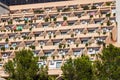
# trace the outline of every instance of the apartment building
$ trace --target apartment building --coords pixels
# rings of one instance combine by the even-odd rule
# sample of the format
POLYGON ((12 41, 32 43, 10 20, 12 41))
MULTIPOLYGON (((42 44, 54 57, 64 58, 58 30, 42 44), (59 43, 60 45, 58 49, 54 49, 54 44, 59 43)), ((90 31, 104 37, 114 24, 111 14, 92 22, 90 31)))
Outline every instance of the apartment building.
POLYGON ((96 54, 101 53, 102 50, 105 45, 112 43, 116 43, 117 39, 117 35, 116 12, 115 1, 113 0, 70 0, 66 1, 45 3, 18 5, 10 6, 10 14, 8 14, 0 15, 0 49, 1 47, 0 54, 1 59, 0 64, 1 71, 0 73, 3 78, 7 75, 4 72, 3 65, 4 63, 15 56, 15 51, 17 51, 23 48, 30 49, 34 52, 34 56, 39 56, 39 60, 38 62, 39 66, 44 65, 48 65, 49 71, 49 75, 55 75, 57 76, 62 74, 62 72, 60 69, 61 65, 70 57, 74 58, 79 57, 84 54, 89 56, 91 61, 93 61, 97 59, 96 54), (43 59, 46 55, 47 59, 43 61, 43 59))
POLYGON ((53 2, 64 1, 68 1, 66 0, 0 0, 0 2, 1 2, 7 5, 17 5, 30 4, 40 3, 53 2))

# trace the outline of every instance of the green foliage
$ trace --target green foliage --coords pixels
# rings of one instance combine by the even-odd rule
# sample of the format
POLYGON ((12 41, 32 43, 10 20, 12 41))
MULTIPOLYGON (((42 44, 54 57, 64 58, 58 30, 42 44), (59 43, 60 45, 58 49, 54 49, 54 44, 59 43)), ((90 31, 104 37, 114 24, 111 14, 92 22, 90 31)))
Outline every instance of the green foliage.
POLYGON ((63 20, 66 21, 67 19, 66 15, 65 17, 64 15, 63 20))
POLYGON ((34 53, 30 50, 26 50, 25 49, 21 50, 17 52, 16 53, 16 58, 15 56, 14 60, 11 61, 10 59, 4 66, 6 72, 9 73, 10 77, 9 75, 9 80, 48 80, 45 78, 49 78, 47 76, 47 69, 41 68, 39 69, 37 62, 38 61, 38 57, 34 57, 33 54, 34 53), (44 78, 41 76, 44 75, 44 78))
MULTIPOLYGON (((39 80, 48 80, 49 76, 48 75, 48 68, 43 66, 42 65, 39 71, 40 76, 39 74, 38 79, 39 80)), ((35 78, 35 80, 36 80, 36 79, 35 78)))
POLYGON ((110 17, 112 15, 109 13, 105 15, 107 16, 105 17, 110 17))
POLYGON ((34 12, 35 14, 39 14, 44 12, 44 10, 35 10, 34 12))
POLYGON ((1 46, 1 50, 5 51, 5 47, 3 46, 2 48, 1 46))
POLYGON ((110 6, 111 4, 111 2, 106 2, 106 6, 110 6))
POLYGON ((93 74, 94 74, 92 69, 92 65, 91 62, 88 57, 84 56, 80 57, 82 58, 72 59, 71 58, 67 60, 67 62, 63 65, 61 69, 62 69, 63 73, 63 78, 66 80, 81 80, 79 79, 84 80, 93 80, 93 74))
POLYGON ((63 8, 62 12, 65 12, 70 11, 70 8, 68 7, 64 8, 63 8))
POLYGON ((10 50, 13 50, 15 48, 11 47, 10 46, 10 50))
POLYGON ((35 50, 36 47, 33 45, 29 46, 31 49, 35 50))
POLYGON ((62 48, 62 44, 59 44, 59 48, 62 48))
POLYGON ((111 24, 111 22, 109 20, 107 23, 107 26, 110 26, 111 24))
POLYGON ((54 18, 53 21, 56 22, 57 20, 57 18, 54 18))
POLYGON ((120 76, 120 48, 114 47, 114 46, 110 44, 110 45, 104 48, 102 52, 104 54, 100 55, 99 56, 100 60, 96 61, 95 64, 96 70, 95 68, 96 72, 96 75, 99 80, 119 80, 120 78, 119 74, 120 76))
POLYGON ((9 40, 10 39, 6 38, 5 42, 8 42, 9 40))
POLYGON ((49 20, 49 18, 45 18, 45 22, 48 22, 49 20))
POLYGON ((89 6, 87 5, 82 7, 84 11, 85 10, 89 10, 89 6))
POLYGON ((71 37, 74 37, 74 34, 71 34, 71 37))
POLYGON ((10 20, 9 19, 8 24, 13 24, 12 20, 10 20))
POLYGON ((95 6, 90 7, 93 9, 97 9, 97 7, 95 6))

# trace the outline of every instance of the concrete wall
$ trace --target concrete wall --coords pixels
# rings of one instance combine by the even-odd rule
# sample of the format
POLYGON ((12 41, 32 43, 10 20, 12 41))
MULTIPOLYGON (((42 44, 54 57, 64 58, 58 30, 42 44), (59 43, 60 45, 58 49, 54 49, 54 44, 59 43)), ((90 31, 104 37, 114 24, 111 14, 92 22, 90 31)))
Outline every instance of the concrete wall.
POLYGON ((116 0, 116 15, 117 27, 117 42, 120 43, 120 0, 116 0))
POLYGON ((9 7, 4 4, 0 2, 0 14, 4 14, 9 13, 9 7))

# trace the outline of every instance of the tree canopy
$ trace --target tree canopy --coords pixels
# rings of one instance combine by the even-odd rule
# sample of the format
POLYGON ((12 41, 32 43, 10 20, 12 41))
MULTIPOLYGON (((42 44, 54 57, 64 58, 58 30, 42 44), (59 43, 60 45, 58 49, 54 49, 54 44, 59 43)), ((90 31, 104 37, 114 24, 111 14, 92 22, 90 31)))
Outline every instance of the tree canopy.
POLYGON ((33 54, 34 53, 30 50, 26 50, 25 49, 21 50, 17 52, 16 51, 16 55, 14 59, 7 62, 4 66, 4 67, 6 71, 7 72, 8 72, 10 76, 9 79, 12 80, 44 80, 42 79, 46 80, 48 79, 48 77, 47 68, 42 67, 39 69, 38 65, 37 61, 38 63, 38 57, 34 57, 33 54))
MULTIPOLYGON (((65 61, 65 62, 61 68, 63 72, 63 79, 66 80, 120 80, 120 48, 118 48, 110 44, 109 46, 103 48, 102 54, 95 54, 98 55, 98 60, 91 62, 88 56, 84 56, 84 55, 78 58, 73 59, 71 58, 65 61)), ((17 52, 16 51, 16 55, 14 59, 7 62, 4 66, 6 72, 9 73, 9 80, 55 80, 50 77, 52 76, 48 76, 48 68, 43 66, 40 69, 38 66, 38 57, 34 57, 33 54, 34 53, 30 50, 26 50, 24 49, 17 52)))
POLYGON ((71 58, 66 61, 66 62, 62 67, 63 74, 63 78, 66 80, 93 80, 94 79, 93 76, 94 75, 92 66, 91 62, 87 56, 82 56, 81 58, 71 59, 71 58))
POLYGON ((99 60, 95 62, 96 72, 96 76, 97 76, 99 80, 120 80, 120 48, 116 47, 111 44, 110 45, 104 48, 101 55, 99 55, 99 60))

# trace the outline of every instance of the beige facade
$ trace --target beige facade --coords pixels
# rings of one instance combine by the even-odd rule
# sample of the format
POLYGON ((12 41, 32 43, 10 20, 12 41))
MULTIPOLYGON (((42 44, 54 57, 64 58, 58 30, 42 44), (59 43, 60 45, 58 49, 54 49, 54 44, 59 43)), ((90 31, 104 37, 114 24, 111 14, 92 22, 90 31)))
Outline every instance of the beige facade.
POLYGON ((15 56, 14 51, 17 51, 23 48, 29 49, 27 48, 29 48, 33 50, 35 56, 40 56, 38 57, 47 56, 47 58, 44 62, 40 57, 39 62, 38 61, 39 66, 44 65, 48 65, 49 71, 49 75, 60 75, 63 73, 60 69, 61 65, 70 57, 74 58, 79 57, 83 54, 90 56, 90 60, 92 60, 92 61, 96 59, 96 54, 101 53, 102 49, 105 44, 115 43, 117 38, 116 35, 117 28, 115 18, 115 1, 113 0, 73 0, 69 1, 57 2, 46 3, 34 4, 24 5, 10 6, 11 13, 9 14, 2 15, 0 16, 1 20, 0 25, 0 45, 1 51, 0 49, 1 62, 0 67, 1 65, 1 76, 4 76, 3 71, 4 70, 2 66, 7 60, 11 59, 15 56))

